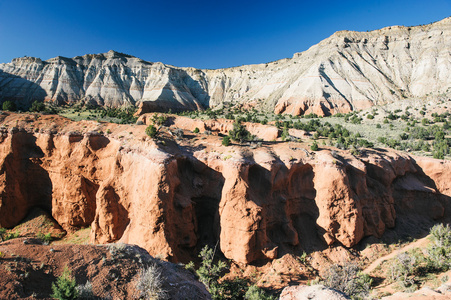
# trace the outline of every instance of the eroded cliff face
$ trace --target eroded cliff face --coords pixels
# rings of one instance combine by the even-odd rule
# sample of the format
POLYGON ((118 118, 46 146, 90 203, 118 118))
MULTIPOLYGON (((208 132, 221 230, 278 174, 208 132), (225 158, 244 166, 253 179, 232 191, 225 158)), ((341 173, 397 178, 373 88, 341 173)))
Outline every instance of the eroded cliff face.
POLYGON ((151 63, 132 56, 111 51, 103 54, 78 56, 73 58, 58 57, 44 61, 32 57, 18 58, 7 64, 0 64, 0 100, 16 100, 19 107, 26 108, 35 100, 40 99, 57 103, 91 102, 110 107, 129 105, 140 105, 140 112, 215 108, 228 103, 249 105, 275 112, 299 115, 313 112, 322 115, 361 109, 402 99, 408 97, 445 96, 451 94, 451 63, 449 59, 451 44, 451 17, 432 24, 413 27, 393 26, 369 32, 340 31, 304 52, 295 54, 292 59, 283 59, 271 63, 213 70, 206 70, 191 68, 179 68, 159 63, 151 63))
POLYGON ((332 245, 354 246, 366 236, 381 237, 388 228, 415 226, 410 230, 423 229, 434 222, 446 220, 450 214, 450 163, 432 159, 411 157, 404 154, 365 149, 363 156, 355 157, 346 152, 332 152, 326 149, 311 154, 298 143, 273 143, 254 149, 244 146, 220 146, 221 137, 213 135, 197 140, 174 140, 163 134, 164 145, 151 140, 144 133, 145 125, 120 125, 85 121, 76 123, 57 116, 49 116, 4 114, 0 146, 0 226, 11 227, 19 223, 31 208, 38 206, 48 210, 59 224, 67 230, 91 226, 91 242, 100 243, 119 241, 140 245, 154 255, 160 255, 174 261, 189 261, 204 244, 218 245, 225 257, 246 264, 261 260, 274 259, 286 253, 320 250, 332 245))

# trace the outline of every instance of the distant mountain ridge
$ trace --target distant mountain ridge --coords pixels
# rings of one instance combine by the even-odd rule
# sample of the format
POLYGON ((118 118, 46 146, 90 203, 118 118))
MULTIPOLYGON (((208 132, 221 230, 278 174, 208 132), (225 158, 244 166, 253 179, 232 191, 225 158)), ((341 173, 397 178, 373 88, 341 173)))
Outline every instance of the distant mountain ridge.
POLYGON ((72 58, 58 57, 43 61, 39 58, 27 57, 13 59, 11 63, 0 64, 0 101, 15 100, 19 107, 26 108, 35 100, 51 101, 57 104, 87 102, 110 107, 141 105, 141 111, 188 110, 214 108, 229 103, 253 106, 278 113, 287 113, 298 115, 312 112, 323 115, 362 109, 411 97, 451 96, 451 17, 438 22, 415 27, 393 26, 369 32, 340 31, 307 50, 288 58, 269 63, 213 70, 175 67, 161 63, 148 62, 132 56, 112 51, 101 54, 90 54, 72 58))

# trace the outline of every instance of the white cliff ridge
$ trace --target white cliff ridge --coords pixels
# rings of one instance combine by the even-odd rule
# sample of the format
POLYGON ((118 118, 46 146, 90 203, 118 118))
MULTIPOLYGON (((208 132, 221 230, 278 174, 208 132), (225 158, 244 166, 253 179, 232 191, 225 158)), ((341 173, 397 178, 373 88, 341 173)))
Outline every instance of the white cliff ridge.
POLYGON ((46 61, 30 57, 18 58, 7 64, 0 64, 0 101, 12 100, 17 101, 18 106, 26 108, 35 100, 44 100, 59 104, 83 101, 110 107, 141 105, 141 111, 187 110, 213 108, 229 103, 238 103, 254 106, 278 113, 303 114, 311 112, 326 114, 362 109, 411 97, 446 96, 451 94, 451 17, 432 24, 412 27, 393 26, 369 32, 340 31, 304 52, 296 53, 292 58, 279 60, 271 63, 212 70, 189 68, 179 68, 161 63, 151 63, 132 56, 111 51, 101 54, 79 56, 72 58, 57 57, 46 61))

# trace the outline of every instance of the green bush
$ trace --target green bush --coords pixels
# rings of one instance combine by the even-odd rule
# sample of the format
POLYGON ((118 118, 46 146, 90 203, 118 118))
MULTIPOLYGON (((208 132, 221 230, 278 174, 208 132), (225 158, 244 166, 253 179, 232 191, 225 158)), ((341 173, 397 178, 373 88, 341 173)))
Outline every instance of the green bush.
POLYGON ((162 274, 157 265, 153 264, 146 269, 141 269, 139 276, 139 280, 137 283, 136 289, 140 292, 140 299, 151 299, 156 300, 161 299, 165 299, 167 294, 163 287, 164 278, 163 278, 162 274))
POLYGON ((5 241, 16 238, 17 238, 21 235, 17 232, 13 232, 13 233, 6 234, 6 229, 1 227, 0 228, 0 238, 2 242, 5 241))
POLYGON ((274 297, 269 295, 262 289, 257 286, 253 285, 254 286, 249 287, 244 297, 244 299, 249 300, 275 300, 275 298, 274 297))
POLYGON ((4 236, 6 232, 6 229, 2 227, 0 227, 0 236, 1 242, 5 241, 5 236, 4 236))
POLYGON ((214 263, 214 259, 215 251, 207 246, 205 246, 201 251, 199 255, 201 259, 201 264, 197 271, 195 271, 193 262, 191 262, 185 266, 185 268, 194 272, 198 275, 200 281, 205 285, 213 300, 236 299, 245 299, 252 300, 256 299, 267 300, 274 300, 274 298, 266 294, 265 291, 255 286, 249 287, 249 280, 241 278, 236 278, 232 280, 226 279, 221 279, 222 276, 229 268, 226 263, 220 260, 214 263))
POLYGON ((66 266, 62 275, 58 277, 56 283, 52 283, 52 289, 53 293, 52 293, 51 297, 56 298, 60 300, 74 300, 78 298, 78 294, 76 282, 72 276, 70 271, 66 266))
POLYGON ((314 141, 310 147, 311 150, 313 151, 317 151, 319 149, 318 145, 316 141, 314 141))
POLYGON ((241 143, 252 139, 252 137, 250 133, 245 127, 245 126, 241 124, 240 120, 236 120, 233 125, 233 129, 229 131, 229 134, 228 134, 233 141, 236 141, 241 143))
POLYGON ((161 115, 156 113, 152 115, 151 120, 154 125, 159 126, 163 126, 166 122, 168 118, 166 115, 162 114, 161 115))
POLYGON ((396 257, 388 269, 388 275, 390 279, 394 282, 398 282, 399 286, 403 288, 407 288, 414 285, 413 275, 416 271, 416 267, 419 263, 415 256, 409 254, 404 252, 397 255, 396 257))
POLYGON ((445 271, 451 269, 451 228, 447 225, 440 224, 432 227, 430 231, 430 243, 427 249, 428 257, 428 265, 436 270, 445 271))
POLYGON ((227 146, 231 145, 230 144, 230 137, 228 136, 224 136, 222 140, 222 145, 227 146))
POLYGON ((11 111, 16 111, 17 108, 15 103, 13 101, 7 100, 9 101, 5 101, 2 105, 2 110, 11 111))
POLYGON ((31 106, 29 110, 32 112, 40 112, 45 110, 45 104, 43 102, 35 101, 34 101, 31 106))
POLYGON ((290 136, 288 131, 288 127, 286 126, 284 126, 281 137, 283 141, 285 141, 290 140, 290 136))
POLYGON ((44 243, 48 245, 52 240, 51 233, 45 234, 44 234, 41 232, 40 231, 37 235, 37 238, 42 240, 44 243))
POLYGON ((212 299, 222 299, 223 290, 218 282, 221 277, 222 273, 227 269, 226 263, 220 260, 216 263, 214 263, 214 250, 206 246, 201 250, 199 256, 201 259, 201 265, 195 273, 199 276, 199 280, 203 283, 212 296, 212 299))
POLYGON ((193 131, 193 133, 199 133, 199 129, 197 126, 193 131))
POLYGON ((328 270, 325 275, 324 279, 321 283, 328 287, 335 289, 344 293, 351 297, 353 299, 362 299, 366 297, 369 293, 370 288, 372 283, 372 279, 366 274, 362 273, 360 269, 357 265, 350 263, 344 265, 336 264, 332 265, 328 270))
POLYGON ((152 138, 156 137, 158 132, 156 127, 153 125, 149 125, 145 130, 145 132, 148 136, 152 138))

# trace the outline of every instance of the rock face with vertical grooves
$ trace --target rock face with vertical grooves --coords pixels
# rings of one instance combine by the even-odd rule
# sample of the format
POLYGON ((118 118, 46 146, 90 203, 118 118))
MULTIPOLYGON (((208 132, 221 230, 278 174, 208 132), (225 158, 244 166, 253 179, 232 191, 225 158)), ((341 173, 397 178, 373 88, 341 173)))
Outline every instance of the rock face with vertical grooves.
POLYGON ((333 245, 354 246, 366 236, 380 237, 388 230, 413 234, 428 230, 433 222, 449 222, 451 215, 451 163, 427 158, 416 158, 400 153, 367 149, 361 157, 355 157, 344 151, 337 150, 335 154, 326 149, 310 153, 287 143, 274 144, 254 149, 238 146, 229 146, 230 152, 225 152, 219 137, 214 134, 203 139, 173 142, 167 134, 165 146, 147 138, 144 132, 146 126, 99 123, 93 121, 71 122, 59 116, 28 114, 1 114, 0 120, 5 126, 0 132, 0 226, 10 228, 16 225, 35 207, 47 210, 66 231, 91 226, 90 240, 95 243, 121 242, 139 245, 151 253, 175 261, 187 262, 206 244, 218 247, 225 257, 244 264, 277 258, 289 253, 300 255, 304 251, 322 250, 333 245))
POLYGON ((21 108, 27 108, 33 100, 44 100, 58 103, 91 102, 110 107, 130 105, 141 105, 141 112, 168 110, 188 110, 214 108, 227 103, 237 103, 253 105, 278 113, 288 113, 298 115, 312 112, 323 115, 362 109, 378 104, 401 100, 407 97, 450 96, 451 89, 451 17, 432 24, 412 27, 394 26, 368 32, 340 31, 304 52, 294 54, 292 58, 284 59, 269 63, 214 70, 175 67, 159 63, 147 62, 132 56, 112 51, 102 54, 78 56, 73 58, 58 57, 45 61, 30 57, 18 58, 7 64, 0 64, 0 100, 16 100, 21 108))

